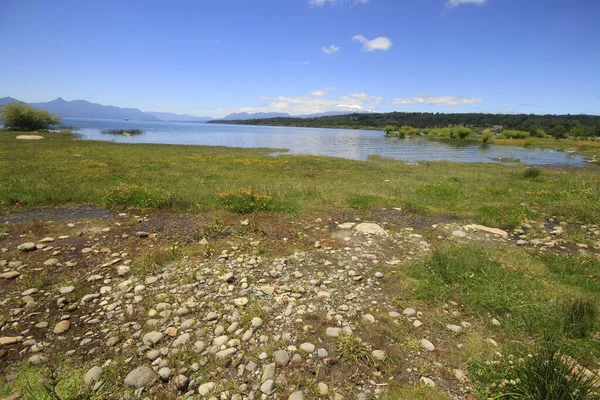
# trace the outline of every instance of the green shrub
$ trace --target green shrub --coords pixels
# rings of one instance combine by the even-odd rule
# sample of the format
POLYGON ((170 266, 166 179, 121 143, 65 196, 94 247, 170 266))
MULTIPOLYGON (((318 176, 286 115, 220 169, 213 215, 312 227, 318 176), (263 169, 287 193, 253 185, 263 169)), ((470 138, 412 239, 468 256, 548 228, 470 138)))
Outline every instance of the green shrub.
POLYGON ((487 143, 493 136, 493 132, 489 131, 484 131, 482 134, 482 139, 483 143, 487 143))
POLYGON ((540 168, 534 167, 529 167, 527 168, 526 168, 523 174, 524 178, 529 179, 535 179, 542 175, 542 171, 540 168))
POLYGON ((506 393, 504 398, 540 400, 587 400, 600 398, 600 394, 594 378, 586 375, 584 369, 571 359, 564 356, 559 353, 556 345, 547 343, 539 348, 535 354, 516 366, 516 378, 514 387, 507 388, 512 393, 506 393))
POLYGON ((523 139, 530 136, 530 133, 525 131, 511 130, 502 130, 502 135, 507 138, 516 139, 523 139))
POLYGON ((524 142, 524 147, 528 148, 533 146, 535 143, 534 139, 532 138, 526 138, 524 142))
POLYGON ((388 125, 384 127, 383 130, 386 134, 386 135, 390 135, 395 129, 392 125, 388 125))
POLYGON ((238 213, 249 213, 255 211, 264 211, 273 209, 273 200, 271 196, 256 192, 251 188, 241 188, 224 192, 219 195, 223 206, 231 211, 238 213))
POLYGON ((463 139, 464 139, 472 133, 471 129, 464 127, 455 127, 457 128, 453 128, 453 137, 457 137, 462 140, 463 139))
POLYGON ((118 206, 148 208, 166 208, 172 206, 173 200, 171 194, 164 190, 160 189, 150 189, 134 185, 122 184, 107 191, 104 198, 105 204, 108 206, 118 206))
POLYGON ((36 130, 47 129, 54 125, 60 124, 60 118, 51 114, 44 110, 34 109, 23 103, 11 102, 4 105, 0 110, 0 118, 6 128, 26 130, 36 130))

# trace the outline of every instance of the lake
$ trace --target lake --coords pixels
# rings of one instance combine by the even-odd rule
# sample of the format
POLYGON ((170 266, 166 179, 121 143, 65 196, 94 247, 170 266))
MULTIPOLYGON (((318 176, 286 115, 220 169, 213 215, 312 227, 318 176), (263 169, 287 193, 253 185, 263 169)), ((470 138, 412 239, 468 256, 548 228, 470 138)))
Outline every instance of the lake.
POLYGON ((257 126, 176 122, 152 122, 97 119, 63 118, 63 125, 74 127, 84 140, 96 140, 126 143, 149 143, 264 148, 285 149, 290 150, 285 154, 329 156, 360 160, 367 160, 369 155, 378 155, 410 162, 427 161, 444 161, 498 163, 510 159, 533 165, 585 165, 584 158, 578 155, 553 150, 477 143, 457 140, 430 140, 422 138, 402 139, 385 137, 382 131, 257 126), (139 135, 129 136, 103 134, 102 131, 117 129, 131 130, 138 129, 145 132, 139 135))

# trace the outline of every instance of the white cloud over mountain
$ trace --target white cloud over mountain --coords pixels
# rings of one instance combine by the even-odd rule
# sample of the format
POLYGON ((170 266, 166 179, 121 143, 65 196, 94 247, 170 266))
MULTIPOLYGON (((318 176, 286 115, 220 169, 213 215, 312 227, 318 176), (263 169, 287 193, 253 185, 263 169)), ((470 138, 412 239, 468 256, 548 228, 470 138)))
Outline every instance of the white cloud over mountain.
POLYGON ((353 37, 353 39, 363 44, 362 50, 365 51, 372 52, 378 50, 385 51, 389 50, 392 46, 392 42, 389 38, 384 36, 375 38, 370 40, 362 35, 357 35, 353 37))
POLYGON ((416 104, 423 104, 435 106, 458 106, 474 104, 478 103, 483 102, 483 98, 471 97, 447 96, 436 96, 421 95, 417 96, 414 96, 410 98, 397 98, 392 101, 393 104, 403 105, 416 104))

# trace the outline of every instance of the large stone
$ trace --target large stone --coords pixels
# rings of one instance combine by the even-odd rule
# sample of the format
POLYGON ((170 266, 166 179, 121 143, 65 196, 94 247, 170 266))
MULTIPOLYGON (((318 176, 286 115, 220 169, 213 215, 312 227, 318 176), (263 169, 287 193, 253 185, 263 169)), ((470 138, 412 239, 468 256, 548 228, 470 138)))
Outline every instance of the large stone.
POLYGON ((125 386, 129 387, 138 388, 151 387, 157 379, 156 375, 152 369, 146 366, 140 366, 135 369, 129 373, 126 377, 124 381, 125 386))
POLYGON ((159 342, 163 338, 163 334, 161 332, 153 331, 148 333, 143 336, 142 341, 144 344, 148 346, 153 345, 159 342))
POLYGON ((431 352, 435 350, 435 347, 429 340, 425 339, 421 339, 420 343, 421 343, 422 348, 427 351, 431 352))
POLYGON ((276 364, 278 365, 285 366, 289 363, 290 359, 290 356, 288 351, 284 350, 278 350, 274 352, 274 359, 276 364))
POLYGON ((57 334, 61 334, 69 330, 71 324, 69 320, 64 320, 57 323, 54 329, 54 333, 57 334))
POLYGON ((0 274, 0 279, 14 279, 21 275, 20 272, 16 271, 10 271, 0 274))
POLYGON ((19 244, 21 245, 17 246, 17 249, 24 252, 28 252, 36 250, 37 248, 36 244, 32 242, 26 242, 28 243, 19 244))
POLYGON ((304 395, 302 391, 298 391, 291 393, 287 400, 303 400, 305 399, 304 395))
POLYGON ((377 224, 373 223, 359 223, 355 228, 356 231, 363 234, 370 235, 382 235, 386 236, 388 234, 387 233, 382 227, 377 224))
POLYGON ((306 353, 311 353, 315 351, 315 345, 311 343, 305 342, 307 343, 302 343, 299 347, 299 349, 306 353))
POLYGON ((20 342, 24 338, 21 336, 18 336, 14 337, 0 337, 0 346, 5 345, 9 345, 20 342))
POLYGON ((500 229, 488 227, 486 226, 475 224, 472 224, 464 226, 465 229, 470 229, 475 230, 482 231, 496 235, 506 238, 508 237, 508 232, 505 231, 500 229))
POLYGON ((270 379, 266 381, 260 386, 260 391, 265 394, 268 395, 270 395, 275 392, 276 386, 275 387, 275 382, 271 379, 270 379))
POLYGON ((15 139, 20 140, 40 140, 44 139, 44 137, 39 135, 19 135, 15 137, 15 139))
POLYGON ((100 380, 101 375, 103 371, 101 367, 97 366, 95 366, 90 369, 87 372, 84 377, 84 383, 89 386, 94 384, 100 380))
POLYGON ((216 386, 215 382, 208 382, 203 384, 198 387, 198 394, 201 396, 205 396, 211 392, 216 386))

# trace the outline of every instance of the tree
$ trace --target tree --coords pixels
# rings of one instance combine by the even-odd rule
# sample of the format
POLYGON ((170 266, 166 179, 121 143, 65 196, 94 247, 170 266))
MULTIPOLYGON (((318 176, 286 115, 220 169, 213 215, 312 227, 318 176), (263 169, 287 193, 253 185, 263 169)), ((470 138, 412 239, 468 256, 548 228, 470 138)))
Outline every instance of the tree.
POLYGON ((458 136, 459 139, 464 139, 469 135, 472 133, 471 129, 464 127, 457 127, 452 130, 452 134, 451 137, 453 138, 457 136, 458 136))
POLYGON ((0 119, 6 128, 28 130, 34 130, 47 129, 54 125, 58 125, 60 122, 60 117, 55 116, 44 110, 34 109, 23 103, 15 102, 11 102, 4 105, 0 110, 0 119))
POLYGON ((383 129, 383 130, 386 134, 387 135, 391 135, 389 134, 395 130, 394 126, 390 125, 386 125, 383 129))

